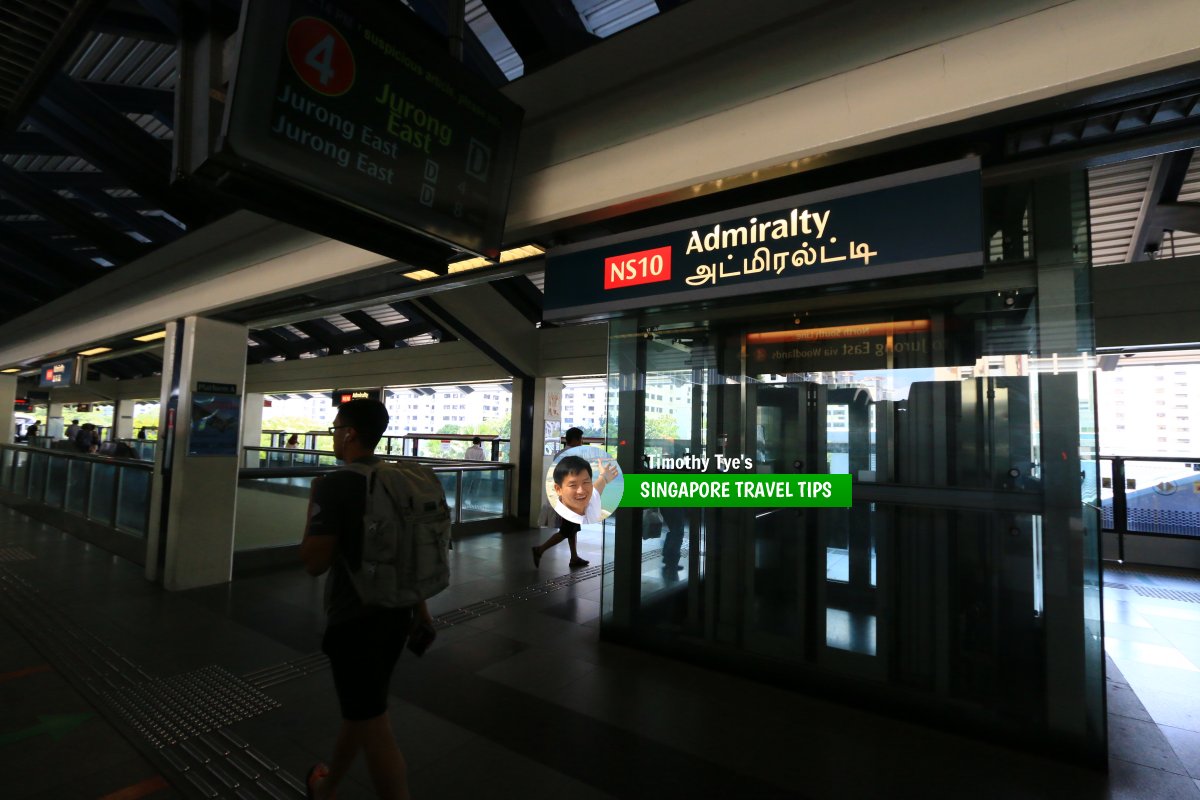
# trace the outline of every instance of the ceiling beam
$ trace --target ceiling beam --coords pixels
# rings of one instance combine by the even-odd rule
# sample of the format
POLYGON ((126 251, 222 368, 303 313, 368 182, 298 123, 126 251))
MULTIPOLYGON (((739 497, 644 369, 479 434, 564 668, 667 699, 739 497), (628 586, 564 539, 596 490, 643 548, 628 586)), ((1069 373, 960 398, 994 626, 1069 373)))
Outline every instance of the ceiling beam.
POLYGON ((1161 247, 1164 228, 1158 219, 1158 210, 1161 204, 1175 201, 1178 197, 1194 150, 1185 149, 1159 155, 1155 158, 1141 202, 1125 257, 1126 262, 1130 263, 1147 259, 1161 247))
POLYGON ((523 316, 535 325, 542 321, 543 313, 543 295, 528 277, 524 275, 518 275, 505 279, 494 281, 489 284, 496 291, 523 316))
POLYGON ((294 346, 292 342, 286 340, 276 332, 268 330, 252 331, 248 333, 249 338, 270 351, 268 357, 275 355, 282 355, 289 360, 299 359, 303 351, 294 346))
POLYGON ((119 111, 124 113, 147 114, 152 115, 165 125, 173 128, 175 95, 174 91, 159 88, 90 81, 78 81, 82 86, 119 111))
POLYGON ((164 44, 175 44, 177 37, 155 17, 135 12, 109 9, 105 11, 96 21, 93 27, 94 31, 123 37, 132 38, 164 44))
POLYGON ((1156 224, 1165 230, 1180 231, 1196 234, 1200 234, 1200 203, 1192 202, 1185 203, 1164 203, 1159 206, 1155 216, 1156 224))
POLYGON ((179 228, 161 217, 142 214, 132 205, 121 201, 101 190, 86 190, 74 192, 80 199, 95 209, 102 212, 128 229, 136 231, 149 240, 158 244, 164 244, 179 238, 184 232, 179 228))
POLYGON ((0 250, 11 253, 42 270, 47 271, 72 288, 76 288, 103 274, 103 268, 96 264, 62 252, 42 240, 29 235, 17 227, 0 221, 0 250))
POLYGON ((484 4, 524 62, 526 75, 591 45, 600 40, 588 31, 571 0, 485 0, 484 4))
POLYGON ((59 143, 35 131, 17 131, 0 138, 0 152, 15 155, 46 156, 66 156, 72 154, 59 143))
POLYGON ((134 260, 144 252, 144 248, 136 241, 113 229, 106 224, 56 193, 45 188, 23 173, 5 163, 0 162, 0 190, 38 214, 57 222, 80 239, 93 243, 115 263, 134 260))
POLYGON ((186 223, 209 216, 197 203, 170 191, 169 181, 173 156, 169 146, 153 137, 80 83, 65 75, 59 75, 50 81, 41 97, 30 111, 29 121, 46 135, 103 170, 119 177, 119 183, 129 187, 186 223))
POLYGON ((359 310, 345 312, 341 315, 350 322, 379 342, 380 349, 394 348, 400 346, 406 346, 402 340, 398 339, 390 332, 389 328, 380 323, 364 311, 359 310))
POLYGON ((1 283, 6 285, 6 289, 20 291, 41 301, 47 301, 75 289, 79 285, 64 280, 62 276, 48 269, 7 244, 9 240, 7 234, 0 227, 0 265, 3 276, 1 283))
POLYGON ((294 322, 294 327, 303 332, 313 340, 319 343, 327 349, 329 355, 337 355, 343 353, 345 348, 339 341, 343 333, 333 325, 322 319, 294 322))
MULTIPOLYGON (((495 87, 500 87, 508 82, 508 78, 500 69, 491 55, 469 26, 465 26, 463 62, 495 87)), ((447 3, 442 0, 412 0, 411 8, 431 29, 444 38, 447 34, 447 3)), ((396 13, 403 13, 400 8, 396 13)))

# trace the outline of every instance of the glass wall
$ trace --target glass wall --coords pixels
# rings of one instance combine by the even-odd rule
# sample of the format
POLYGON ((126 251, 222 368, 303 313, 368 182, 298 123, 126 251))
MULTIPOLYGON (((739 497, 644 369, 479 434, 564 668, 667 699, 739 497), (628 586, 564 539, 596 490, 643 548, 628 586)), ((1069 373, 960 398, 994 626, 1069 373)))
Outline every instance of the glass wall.
MULTIPOLYGON (((1071 240, 1087 233, 1077 222, 1082 185, 1076 175, 1004 194, 1006 203, 1025 197, 1020 222, 1046 233, 1036 264, 997 266, 991 279, 951 286, 896 287, 835 302, 774 298, 706 311, 617 320, 610 325, 610 440, 623 443, 618 456, 625 471, 645 472, 646 455, 705 456, 743 457, 754 473, 842 473, 852 475, 854 503, 847 509, 713 508, 661 509, 661 527, 653 512, 621 508, 604 548, 617 567, 604 588, 602 630, 608 636, 765 676, 868 705, 911 709, 948 725, 1054 747, 1091 762, 1105 759, 1106 739, 1099 603, 1099 551, 1091 341, 1086 279, 1071 240)), ((1014 263, 1029 252, 1024 244, 1009 254, 1014 263)))

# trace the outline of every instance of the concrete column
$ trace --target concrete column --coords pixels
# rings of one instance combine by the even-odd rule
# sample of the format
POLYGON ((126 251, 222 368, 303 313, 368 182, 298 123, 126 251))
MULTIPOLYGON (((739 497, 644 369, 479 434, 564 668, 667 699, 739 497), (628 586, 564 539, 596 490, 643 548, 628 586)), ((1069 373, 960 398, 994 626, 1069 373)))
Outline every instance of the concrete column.
POLYGON ((134 399, 117 399, 113 405, 113 420, 111 438, 114 440, 134 438, 134 428, 133 419, 135 404, 134 399))
POLYGON ((14 373, 0 376, 0 442, 9 443, 15 442, 15 426, 14 405, 17 395, 17 377, 14 373))
POLYGON ((261 447, 261 442, 264 393, 247 393, 244 399, 243 408, 241 442, 243 447, 261 447))
POLYGON ((53 396, 48 404, 47 419, 47 423, 43 435, 56 439, 62 439, 65 431, 64 414, 64 403, 60 402, 54 402, 53 396))
POLYGON ((240 462, 241 430, 235 426, 226 442, 221 434, 233 410, 241 415, 245 373, 246 327, 198 317, 188 317, 167 325, 167 344, 164 350, 163 410, 160 421, 160 444, 157 450, 155 493, 152 508, 152 534, 148 538, 147 577, 158 578, 168 590, 180 590, 229 582, 232 570, 237 493, 237 475, 240 462), (229 409, 208 400, 232 398, 229 409))
POLYGON ((519 481, 514 480, 511 507, 521 523, 534 527, 545 494, 544 476, 552 460, 552 454, 558 449, 562 431, 561 410, 562 380, 555 378, 536 378, 526 381, 513 380, 510 459, 516 466, 518 474, 522 466, 520 444, 526 436, 533 442, 528 467, 532 473, 527 497, 528 513, 521 513, 519 481), (528 431, 521 423, 528 419, 528 431), (532 396, 528 396, 530 391, 522 387, 531 387, 532 396), (532 406, 531 416, 527 406, 532 406))

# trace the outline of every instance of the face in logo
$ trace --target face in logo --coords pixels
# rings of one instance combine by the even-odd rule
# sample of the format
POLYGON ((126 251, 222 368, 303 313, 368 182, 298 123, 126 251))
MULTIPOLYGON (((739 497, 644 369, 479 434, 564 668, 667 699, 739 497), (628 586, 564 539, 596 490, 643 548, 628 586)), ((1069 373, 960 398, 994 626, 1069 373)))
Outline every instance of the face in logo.
POLYGON ((614 458, 602 448, 586 445, 568 449, 561 453, 546 474, 546 489, 553 509, 564 519, 581 524, 590 524, 602 521, 619 506, 623 489, 623 476, 614 458))

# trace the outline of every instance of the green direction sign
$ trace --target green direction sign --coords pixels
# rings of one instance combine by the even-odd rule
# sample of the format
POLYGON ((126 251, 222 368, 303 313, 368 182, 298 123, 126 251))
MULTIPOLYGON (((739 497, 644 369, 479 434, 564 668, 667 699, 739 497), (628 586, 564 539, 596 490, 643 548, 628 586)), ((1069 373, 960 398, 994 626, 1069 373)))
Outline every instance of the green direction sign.
POLYGON ((851 477, 847 474, 786 474, 772 475, 750 474, 628 474, 624 474, 624 492, 620 504, 630 507, 751 507, 756 508, 779 507, 849 507, 851 503, 851 477))
MULTIPOLYGON (((443 44, 403 4, 369 0, 248 0, 245 7, 240 53, 219 160, 231 169, 252 173, 259 182, 283 182, 286 187, 370 217, 482 255, 499 256, 522 110, 448 54, 443 44)), ((355 242, 356 230, 339 230, 337 238, 355 242)), ((276 205, 290 205, 292 197, 277 195, 276 205)))
POLYGON ((95 715, 89 713, 79 714, 47 715, 38 715, 39 724, 25 729, 4 734, 0 734, 0 745, 9 744, 40 735, 48 735, 54 740, 58 740, 90 718, 95 715))

